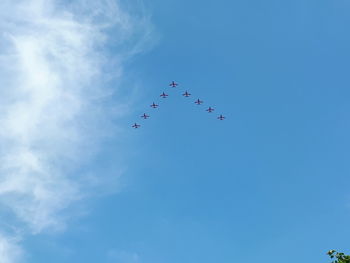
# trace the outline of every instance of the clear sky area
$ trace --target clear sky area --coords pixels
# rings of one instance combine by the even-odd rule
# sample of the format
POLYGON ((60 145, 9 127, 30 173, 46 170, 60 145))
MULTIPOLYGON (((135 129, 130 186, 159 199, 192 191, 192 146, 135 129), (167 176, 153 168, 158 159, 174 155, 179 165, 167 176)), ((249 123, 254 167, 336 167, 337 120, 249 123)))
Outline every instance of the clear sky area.
POLYGON ((326 252, 332 248, 349 254, 350 218, 350 138, 350 91, 349 87, 350 35, 350 2, 343 0, 296 0, 292 1, 228 0, 207 1, 191 0, 150 0, 125 2, 119 4, 131 14, 141 9, 152 29, 145 49, 124 61, 117 81, 112 79, 107 86, 119 85, 118 90, 107 103, 111 105, 125 104, 119 117, 111 117, 117 131, 100 142, 100 149, 88 163, 78 168, 79 178, 91 173, 95 181, 104 174, 114 174, 110 182, 98 187, 96 194, 79 203, 64 213, 65 229, 32 232, 24 235, 19 243, 23 250, 23 262, 34 263, 214 263, 254 263, 330 262, 326 252), (168 85, 173 79, 179 84, 175 89, 168 85), (163 91, 170 96, 165 99, 158 97, 163 91), (136 122, 142 126, 138 130, 130 127, 136 122), (152 101, 160 105, 155 110, 150 107, 152 101), (140 118, 143 112, 151 116, 146 120, 140 118), (195 105, 196 98, 204 101, 203 105, 195 105), (211 113, 205 111, 209 105, 216 110, 211 113), (216 119, 221 113, 227 118, 222 121, 216 119), (187 98, 181 95, 186 91, 192 94, 187 98))

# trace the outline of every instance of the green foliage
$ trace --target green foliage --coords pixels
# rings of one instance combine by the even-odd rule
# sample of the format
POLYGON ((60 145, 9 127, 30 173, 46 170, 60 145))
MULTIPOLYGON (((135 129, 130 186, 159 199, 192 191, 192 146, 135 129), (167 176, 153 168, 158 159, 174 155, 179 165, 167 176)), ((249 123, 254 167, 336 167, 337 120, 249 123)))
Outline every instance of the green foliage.
POLYGON ((340 253, 334 250, 331 250, 326 253, 331 257, 329 258, 335 259, 331 262, 334 263, 350 263, 350 256, 348 255, 343 254, 345 253, 340 253))

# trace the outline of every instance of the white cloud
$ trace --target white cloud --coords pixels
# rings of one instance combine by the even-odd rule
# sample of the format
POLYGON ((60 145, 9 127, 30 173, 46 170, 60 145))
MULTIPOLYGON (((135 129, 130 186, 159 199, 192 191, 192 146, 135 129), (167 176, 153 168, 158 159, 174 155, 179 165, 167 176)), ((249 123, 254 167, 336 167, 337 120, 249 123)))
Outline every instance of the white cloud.
MULTIPOLYGON (((67 2, 56 0, 2 0, 0 4, 0 28, 3 33, 0 37, 0 181, 0 202, 9 214, 29 232, 35 234, 47 230, 55 230, 63 228, 67 215, 63 213, 71 204, 83 198, 84 177, 77 172, 78 167, 84 164, 95 152, 101 139, 113 125, 108 122, 109 113, 103 104, 113 91, 105 87, 106 81, 121 76, 123 61, 138 51, 148 37, 151 28, 139 19, 134 19, 122 10, 118 2, 110 0, 78 0, 67 2), (109 48, 113 48, 114 56, 110 56, 109 48)), ((14 262, 20 251, 15 242, 0 236, 0 258, 8 258, 6 262, 14 262)), ((89 175, 89 182, 94 181, 89 175)))
POLYGON ((23 253, 22 249, 17 245, 17 241, 12 238, 7 237, 0 235, 0 255, 1 263, 9 263, 16 262, 22 257, 23 253))

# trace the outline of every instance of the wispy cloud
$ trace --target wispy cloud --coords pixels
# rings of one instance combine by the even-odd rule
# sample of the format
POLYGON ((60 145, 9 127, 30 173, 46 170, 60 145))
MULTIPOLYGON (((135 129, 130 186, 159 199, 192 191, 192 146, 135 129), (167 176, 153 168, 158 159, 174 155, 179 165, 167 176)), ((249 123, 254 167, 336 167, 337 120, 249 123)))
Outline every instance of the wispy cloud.
MULTIPOLYGON (((64 227, 66 215, 62 212, 75 202, 83 198, 84 177, 77 174, 77 168, 86 162, 95 152, 106 130, 114 126, 108 121, 110 116, 107 108, 103 105, 113 92, 106 84, 108 80, 117 82, 122 74, 122 67, 124 60, 140 51, 150 33, 150 27, 145 24, 142 15, 137 19, 122 10, 119 2, 111 0, 94 1, 90 0, 78 0, 69 2, 54 0, 24 0, 20 1, 2 0, 0 4, 0 28, 3 33, 0 37, 0 128, 0 199, 3 210, 27 231, 34 234, 46 230, 56 230, 64 227)), ((0 256, 10 262, 15 262, 20 253, 15 241, 0 235, 0 256)))
POLYGON ((22 250, 18 245, 16 240, 13 238, 11 238, 0 235, 0 258, 2 263, 9 263, 16 262, 22 258, 23 251, 22 250))
POLYGON ((138 253, 132 252, 128 252, 123 250, 119 250, 113 249, 109 251, 108 250, 107 256, 108 262, 116 262, 131 263, 135 263, 140 262, 140 257, 138 253))

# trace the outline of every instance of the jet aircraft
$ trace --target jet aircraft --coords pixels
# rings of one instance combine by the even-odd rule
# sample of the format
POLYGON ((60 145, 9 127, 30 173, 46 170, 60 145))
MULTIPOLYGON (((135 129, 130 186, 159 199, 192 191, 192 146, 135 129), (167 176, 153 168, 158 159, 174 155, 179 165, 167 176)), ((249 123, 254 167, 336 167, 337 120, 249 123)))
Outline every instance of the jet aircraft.
POLYGON ((153 102, 152 106, 151 104, 150 107, 155 108, 156 108, 160 105, 158 105, 153 102))
POLYGON ((205 111, 208 111, 210 113, 214 111, 214 109, 210 107, 205 111))
POLYGON ((178 86, 178 82, 177 84, 175 81, 173 81, 168 85, 174 88, 177 86, 178 86))
POLYGON ((221 115, 217 118, 220 120, 224 120, 226 118, 222 115, 221 115))
POLYGON ((141 117, 142 118, 146 119, 150 117, 150 116, 144 113, 141 117))
POLYGON ((165 98, 168 96, 168 95, 163 92, 160 96, 160 97, 165 98))
POLYGON ((199 98, 197 101, 194 102, 198 105, 200 105, 204 102, 203 101, 202 102, 199 98))
POLYGON ((140 125, 136 123, 132 126, 132 127, 136 129, 140 127, 142 125, 140 125))
POLYGON ((186 91, 183 95, 182 93, 183 96, 188 97, 191 95, 191 94, 186 91))

